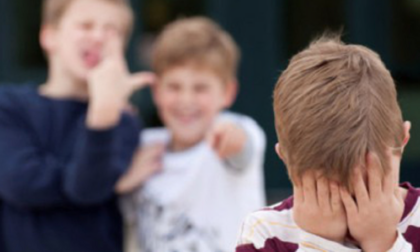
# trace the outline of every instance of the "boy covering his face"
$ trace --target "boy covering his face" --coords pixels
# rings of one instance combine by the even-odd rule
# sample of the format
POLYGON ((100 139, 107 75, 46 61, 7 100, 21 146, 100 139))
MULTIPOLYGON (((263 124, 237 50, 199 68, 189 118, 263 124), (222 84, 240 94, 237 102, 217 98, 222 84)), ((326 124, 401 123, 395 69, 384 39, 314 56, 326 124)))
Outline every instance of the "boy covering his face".
POLYGON ((236 252, 331 251, 397 252, 419 251, 419 231, 420 211, 418 207, 420 192, 408 183, 398 185, 400 165, 403 150, 409 139, 410 122, 403 122, 401 112, 397 101, 394 81, 377 54, 365 47, 356 45, 345 45, 337 38, 322 37, 307 48, 293 57, 287 69, 281 74, 274 91, 274 110, 278 142, 276 150, 280 158, 284 161, 293 184, 293 197, 267 209, 250 214, 244 222, 236 252))

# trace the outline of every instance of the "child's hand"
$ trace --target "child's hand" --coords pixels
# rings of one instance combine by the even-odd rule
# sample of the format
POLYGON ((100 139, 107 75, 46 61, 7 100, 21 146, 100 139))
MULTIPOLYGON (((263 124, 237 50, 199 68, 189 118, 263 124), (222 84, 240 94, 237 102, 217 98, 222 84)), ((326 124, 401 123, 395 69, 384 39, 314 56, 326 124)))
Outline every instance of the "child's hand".
POLYGON ((123 54, 123 41, 119 36, 113 35, 108 43, 103 60, 99 64, 96 68, 92 70, 88 77, 89 99, 90 104, 88 116, 88 125, 97 128, 103 128, 115 125, 118 121, 121 112, 126 105, 129 97, 134 91, 147 85, 155 82, 155 75, 150 72, 142 72, 134 74, 129 74, 123 54))
POLYGON ((227 122, 221 122, 216 124, 212 130, 207 134, 207 139, 210 145, 219 156, 220 158, 224 159, 232 156, 237 154, 242 151, 247 141, 247 137, 243 129, 237 126, 233 123, 227 122))
POLYGON ((297 183, 294 183, 294 199, 293 216, 296 223, 300 228, 307 232, 321 237, 328 240, 343 243, 347 230, 346 215, 341 200, 338 186, 335 182, 329 181, 325 178, 317 178, 314 174, 306 172, 303 176, 301 182, 297 183))
POLYGON ((115 190, 118 194, 122 194, 130 192, 142 185, 147 179, 157 172, 161 170, 162 166, 162 157, 164 152, 165 146, 162 144, 157 144, 155 145, 147 146, 137 151, 134 155, 132 163, 129 169, 118 181, 116 185, 115 190))
POLYGON ((346 189, 340 189, 341 194, 347 215, 347 220, 350 232, 365 252, 384 252, 389 250, 392 246, 397 238, 397 226, 403 213, 404 203, 402 196, 394 181, 396 175, 394 170, 389 171, 385 178, 381 179, 382 175, 380 169, 381 163, 376 155, 369 153, 367 159, 367 187, 360 168, 355 170, 353 183, 355 194, 355 201, 346 189))

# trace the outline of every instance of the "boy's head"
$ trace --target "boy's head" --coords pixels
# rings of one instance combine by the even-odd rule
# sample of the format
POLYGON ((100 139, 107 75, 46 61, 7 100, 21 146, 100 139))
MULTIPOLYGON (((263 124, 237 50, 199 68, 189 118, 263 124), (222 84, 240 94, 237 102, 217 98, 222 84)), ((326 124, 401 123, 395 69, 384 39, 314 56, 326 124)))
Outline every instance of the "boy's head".
POLYGON ((61 74, 80 80, 85 80, 89 70, 93 68, 105 57, 107 44, 110 36, 115 36, 122 40, 126 40, 129 36, 131 32, 133 21, 133 14, 131 8, 126 0, 44 0, 42 18, 42 24, 40 36, 41 45, 45 52, 49 62, 50 67, 50 71, 61 71, 61 74))
POLYGON ((174 141, 185 147, 191 146, 202 140, 218 113, 233 103, 236 93, 236 70, 239 57, 239 52, 237 46, 229 34, 222 30, 217 24, 206 18, 198 17, 178 20, 168 25, 157 39, 152 59, 153 67, 159 78, 159 81, 154 90, 154 96, 161 118, 172 133, 174 141))
POLYGON ((310 171, 324 175, 329 179, 336 180, 342 185, 351 189, 350 183, 353 169, 357 166, 365 167, 367 152, 375 152, 381 160, 384 175, 391 169, 392 160, 401 156, 402 150, 408 140, 409 125, 403 123, 401 112, 397 101, 395 85, 393 79, 377 54, 365 47, 356 45, 345 45, 337 38, 330 38, 324 37, 312 43, 307 49, 294 56, 286 70, 281 74, 274 91, 274 104, 275 122, 278 139, 277 151, 287 166, 289 175, 294 182, 305 172, 310 171))

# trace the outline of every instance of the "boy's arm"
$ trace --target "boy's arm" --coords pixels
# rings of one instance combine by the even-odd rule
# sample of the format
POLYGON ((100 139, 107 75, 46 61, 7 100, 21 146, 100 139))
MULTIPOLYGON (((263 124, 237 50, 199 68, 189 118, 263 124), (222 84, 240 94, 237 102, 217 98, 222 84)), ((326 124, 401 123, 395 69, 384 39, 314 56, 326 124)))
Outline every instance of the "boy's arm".
POLYGON ((233 122, 227 121, 223 121, 221 122, 217 122, 211 131, 208 136, 208 140, 210 145, 220 158, 224 160, 229 167, 233 169, 238 170, 244 169, 248 163, 251 157, 253 147, 250 138, 242 128, 233 122))
POLYGON ((251 213, 246 219, 242 227, 239 238, 239 244, 236 248, 236 252, 287 252, 291 251, 302 252, 361 252, 360 248, 348 247, 343 245, 306 232, 285 224, 285 228, 278 228, 281 227, 277 220, 267 220, 262 217, 252 215, 251 213), (274 226, 277 230, 269 230, 274 226), (275 232, 283 232, 281 234, 275 232))
POLYGON ((69 203, 61 185, 62 177, 62 172, 64 165, 57 160, 54 155, 46 152, 35 142, 34 137, 24 121, 18 117, 18 113, 14 107, 17 104, 8 104, 4 98, 0 105, 0 198, 10 204, 20 207, 38 207, 61 206, 69 203))
POLYGON ((252 161, 253 157, 264 154, 265 146, 265 136, 263 130, 259 127, 255 121, 245 116, 227 112, 222 114, 210 133, 208 138, 210 144, 220 157, 225 160, 226 164, 232 169, 240 171, 246 169, 252 161))
POLYGON ((396 182, 398 168, 393 167, 383 176, 380 159, 375 153, 368 153, 366 159, 366 167, 356 167, 354 171, 352 183, 353 183, 354 195, 352 195, 345 189, 341 189, 340 191, 346 211, 348 225, 350 233, 357 241, 365 252, 389 252, 412 251, 411 245, 402 237, 397 228, 404 210, 404 202, 403 195, 396 182), (366 171, 367 178, 363 172, 366 171))
POLYGON ((296 250, 299 252, 362 252, 357 248, 347 246, 345 239, 347 228, 344 209, 341 204, 339 189, 336 184, 307 172, 302 177, 299 181, 294 181, 294 189, 293 208, 288 210, 281 210, 291 212, 279 212, 269 213, 265 211, 261 211, 261 215, 253 214, 248 217, 242 229, 240 237, 240 246, 237 247, 237 252, 246 252, 285 251, 296 250), (283 221, 280 216, 284 217, 283 221), (293 216, 293 220, 289 217, 293 216))
POLYGON ((165 148, 164 144, 154 144, 156 145, 145 146, 135 152, 132 162, 129 169, 118 180, 116 184, 115 189, 116 193, 121 194, 125 194, 129 193, 133 191, 139 187, 149 178, 157 172, 161 170, 162 166, 162 158, 165 148))
POLYGON ((70 162, 61 163, 54 153, 46 150, 37 142, 32 130, 28 128, 25 121, 21 119, 13 106, 17 104, 8 104, 3 101, 0 105, 0 153, 0 198, 6 202, 17 207, 36 208, 62 207, 72 205, 81 201, 86 202, 87 198, 92 204, 113 194, 113 183, 128 165, 131 159, 131 154, 137 146, 137 139, 138 129, 137 125, 133 120, 131 124, 127 123, 117 134, 116 129, 105 131, 94 131, 83 129, 75 147, 76 151, 70 162), (78 175, 73 171, 80 171, 78 175), (75 181, 73 185, 68 182, 75 181))
POLYGON ((123 116, 120 124, 110 129, 100 130, 95 130, 87 128, 82 129, 75 147, 75 153, 72 161, 63 172, 63 177, 64 191, 71 201, 82 205, 89 204, 96 204, 108 199, 114 195, 114 189, 117 181, 128 168, 132 159, 133 154, 138 145, 138 137, 139 128, 133 119, 128 116, 123 116))
MULTIPOLYGON (((65 190, 72 199, 82 204, 94 204, 110 197, 114 193, 116 181, 128 167, 131 161, 134 150, 137 146, 138 130, 123 129, 117 131, 122 113, 130 96, 134 91, 155 81, 155 75, 151 73, 145 73, 129 74, 123 52, 123 41, 119 36, 113 35, 107 44, 106 57, 91 73, 88 79, 89 96, 89 106, 86 121, 86 129, 79 142, 77 163, 65 173, 65 190), (134 139, 131 144, 121 145, 121 132, 130 139, 134 139)), ((125 125, 123 120, 121 125, 125 125)))

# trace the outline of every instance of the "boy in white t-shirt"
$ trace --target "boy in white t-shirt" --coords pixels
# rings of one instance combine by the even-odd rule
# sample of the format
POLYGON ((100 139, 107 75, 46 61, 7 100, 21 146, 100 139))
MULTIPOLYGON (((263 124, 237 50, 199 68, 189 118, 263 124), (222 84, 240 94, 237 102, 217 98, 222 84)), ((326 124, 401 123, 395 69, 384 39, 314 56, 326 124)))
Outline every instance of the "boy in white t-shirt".
POLYGON ((234 250, 236 237, 242 220, 248 213, 264 205, 263 174, 263 163, 265 147, 265 136, 262 130, 253 119, 246 116, 228 112, 220 112, 232 104, 236 96, 237 86, 235 75, 239 54, 236 44, 229 35, 213 22, 205 18, 190 18, 177 21, 167 26, 157 41, 153 57, 153 65, 159 79, 153 90, 154 98, 160 115, 166 127, 146 130, 141 134, 142 149, 136 157, 130 170, 119 182, 117 188, 119 192, 129 192, 139 184, 143 184, 142 188, 134 194, 135 211, 126 209, 126 216, 136 221, 140 250, 146 252, 226 252, 234 250))

